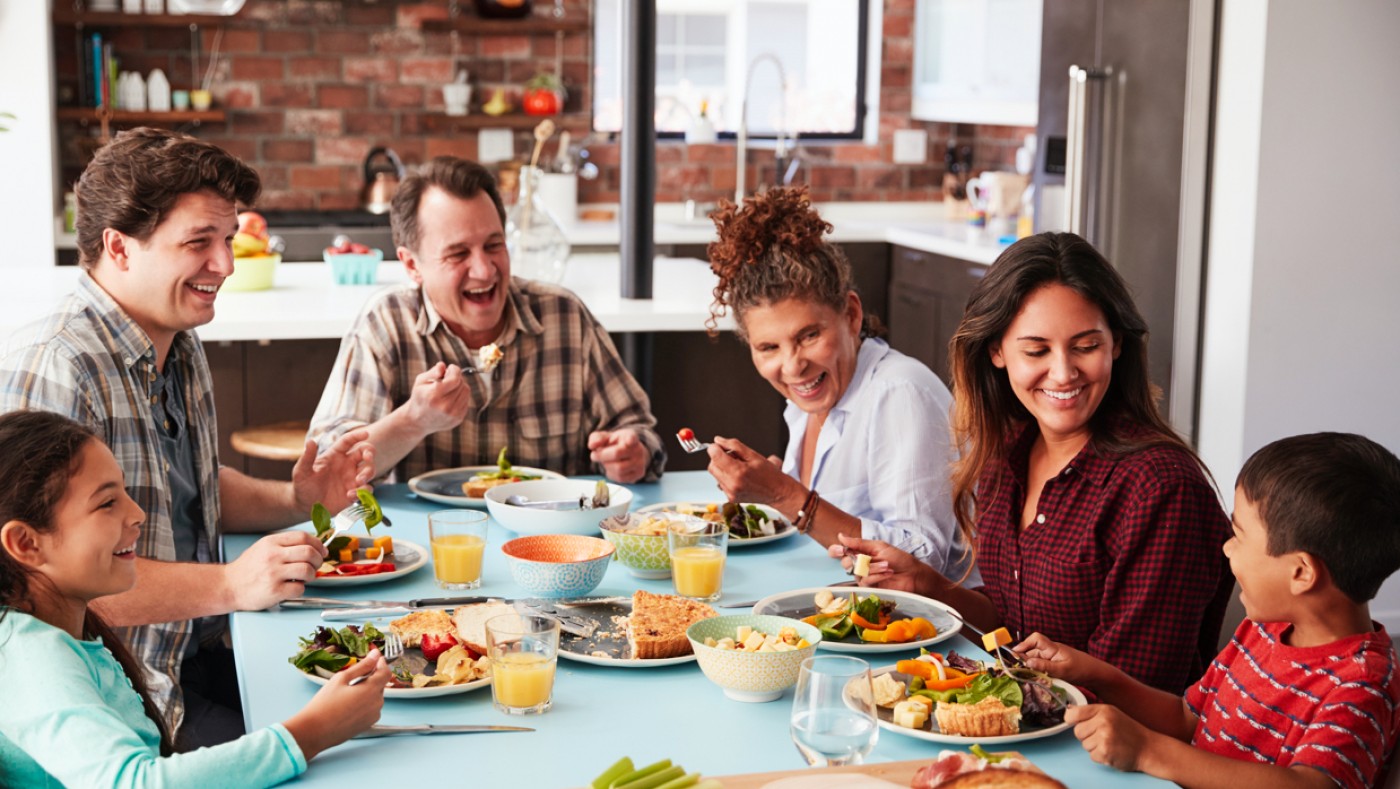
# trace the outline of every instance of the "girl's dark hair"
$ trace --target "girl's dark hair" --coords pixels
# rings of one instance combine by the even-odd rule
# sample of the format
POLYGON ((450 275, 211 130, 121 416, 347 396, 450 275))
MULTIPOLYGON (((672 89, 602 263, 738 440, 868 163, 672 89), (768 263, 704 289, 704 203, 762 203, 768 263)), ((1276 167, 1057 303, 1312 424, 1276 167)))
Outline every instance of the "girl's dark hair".
MULTIPOLYGON (((813 208, 806 186, 773 188, 745 199, 742 208, 724 199, 712 216, 718 230, 718 240, 708 246, 708 255, 713 272, 719 277, 706 326, 712 336, 716 334, 717 319, 732 309, 742 332, 745 313, 749 308, 793 298, 814 301, 844 313, 849 294, 856 290, 849 261, 842 250, 822 237, 833 229, 813 208)), ((875 316, 866 311, 862 332, 863 336, 878 336, 884 332, 875 316)))
POLYGON ((148 240, 182 195, 207 190, 238 205, 251 206, 260 193, 261 183, 257 172, 233 155, 212 144, 175 131, 143 127, 120 133, 110 143, 98 150, 75 186, 77 209, 75 222, 80 265, 87 270, 95 266, 102 254, 102 232, 110 227, 143 242, 148 240))
MULTIPOLYGON (((19 520, 42 534, 52 532, 56 527, 53 518, 55 509, 67 491, 70 479, 77 472, 81 450, 98 437, 88 428, 62 415, 39 411, 15 411, 0 416, 0 481, 0 524, 19 520)), ((159 729, 163 757, 174 752, 173 742, 163 717, 151 699, 141 667, 121 640, 101 618, 89 608, 85 615, 82 634, 85 639, 99 638, 114 655, 141 698, 146 713, 159 729)), ((28 613, 33 611, 32 584, 49 582, 47 577, 26 568, 4 550, 0 550, 0 619, 8 608, 28 613)))
MULTIPOLYGON (((1089 422, 1095 451, 1107 454, 1127 454, 1150 446, 1168 445, 1197 456, 1158 412, 1159 389, 1149 381, 1147 350, 1148 328, 1121 276, 1089 242, 1072 233, 1044 233, 1017 241, 999 256, 970 296, 961 322, 949 346, 953 399, 953 438, 959 451, 952 478, 955 517, 968 545, 975 546, 976 488, 983 474, 1006 454, 1009 437, 1032 417, 1013 392, 1005 370, 995 367, 991 353, 1031 294, 1048 285, 1066 286, 1100 309, 1120 349, 1105 396, 1089 422), (1114 430, 1115 425, 1132 426, 1127 430, 1114 430)), ((981 496, 990 497, 993 491, 983 489, 981 496)))

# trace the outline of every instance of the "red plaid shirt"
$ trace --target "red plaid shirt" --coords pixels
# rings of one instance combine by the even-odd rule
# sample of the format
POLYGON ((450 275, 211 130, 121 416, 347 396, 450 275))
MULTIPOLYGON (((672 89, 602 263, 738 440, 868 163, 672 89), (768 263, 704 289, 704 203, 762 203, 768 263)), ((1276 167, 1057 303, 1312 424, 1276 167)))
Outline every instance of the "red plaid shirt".
POLYGON ((1216 652, 1216 642, 1234 581, 1221 545, 1231 536, 1229 521, 1203 473, 1190 453, 1168 446, 1151 447, 1122 456, 1100 454, 1092 441, 1059 473, 1043 485, 1035 522, 1023 531, 1017 528, 1025 502, 1030 447, 1039 433, 1032 425, 1011 443, 1007 459, 989 469, 979 484, 978 563, 988 594, 1009 630, 1018 639, 1037 631, 1110 663, 1149 685, 1178 694, 1202 674, 1216 652))

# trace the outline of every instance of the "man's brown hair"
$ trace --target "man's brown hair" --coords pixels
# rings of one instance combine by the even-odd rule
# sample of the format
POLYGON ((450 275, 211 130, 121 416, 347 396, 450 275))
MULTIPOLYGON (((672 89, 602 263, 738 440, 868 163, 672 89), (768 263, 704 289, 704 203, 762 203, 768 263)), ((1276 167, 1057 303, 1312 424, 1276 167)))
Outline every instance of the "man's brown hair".
POLYGON ((429 187, 436 187, 457 198, 470 199, 483 192, 489 196, 498 213, 503 229, 506 222, 506 212, 494 177, 489 170, 475 162, 451 156, 439 156, 412 171, 396 189, 391 204, 391 227, 395 245, 417 251, 421 233, 418 218, 418 211, 423 196, 429 187))
POLYGON ((76 228, 80 266, 90 270, 99 260, 103 249, 102 233, 110 227, 143 242, 148 240, 182 195, 207 190, 243 206, 252 206, 262 188, 257 172, 234 156, 212 144, 178 132, 144 127, 119 133, 113 141, 99 150, 76 184, 77 211, 76 228))

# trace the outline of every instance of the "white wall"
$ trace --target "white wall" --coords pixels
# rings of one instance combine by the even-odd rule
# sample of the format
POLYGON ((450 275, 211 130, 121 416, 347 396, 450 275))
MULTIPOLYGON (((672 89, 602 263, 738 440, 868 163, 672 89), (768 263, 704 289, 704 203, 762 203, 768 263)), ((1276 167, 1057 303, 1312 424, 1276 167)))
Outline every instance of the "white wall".
MULTIPOLYGON (((1400 96, 1395 86, 1400 70, 1400 49, 1393 46, 1393 34, 1400 29, 1400 4, 1390 0, 1350 0, 1345 3, 1318 3, 1313 0, 1224 0, 1221 27, 1220 68, 1202 368, 1200 450, 1216 478, 1228 489, 1247 455, 1275 438, 1324 429, 1362 433, 1400 454, 1400 256, 1394 236, 1400 221, 1400 96)), ((1372 604, 1372 614, 1393 633, 1400 632, 1400 578, 1394 576, 1372 604)))
POLYGON ((0 133, 0 161, 5 177, 5 188, 0 190, 0 230, 5 236, 5 255, 0 260, 0 266, 54 266, 54 217, 60 205, 56 191, 55 136, 53 126, 53 66, 50 3, 31 0, 4 0, 0 2, 0 74, 6 75, 0 85, 0 111, 12 113, 18 118, 2 123, 11 130, 0 133))

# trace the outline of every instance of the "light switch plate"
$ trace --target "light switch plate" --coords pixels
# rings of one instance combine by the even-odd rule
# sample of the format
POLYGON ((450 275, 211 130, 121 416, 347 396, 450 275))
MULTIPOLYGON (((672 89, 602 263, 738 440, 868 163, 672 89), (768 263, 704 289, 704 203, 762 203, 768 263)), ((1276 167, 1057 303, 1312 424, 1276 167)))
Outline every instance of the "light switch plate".
POLYGON ((894 131, 892 156, 895 164, 922 164, 927 162, 927 131, 918 129, 904 129, 894 131))
POLYGON ((478 138, 478 157, 479 163, 486 164, 514 159, 514 139, 512 130, 506 129, 485 128, 480 130, 478 138))

